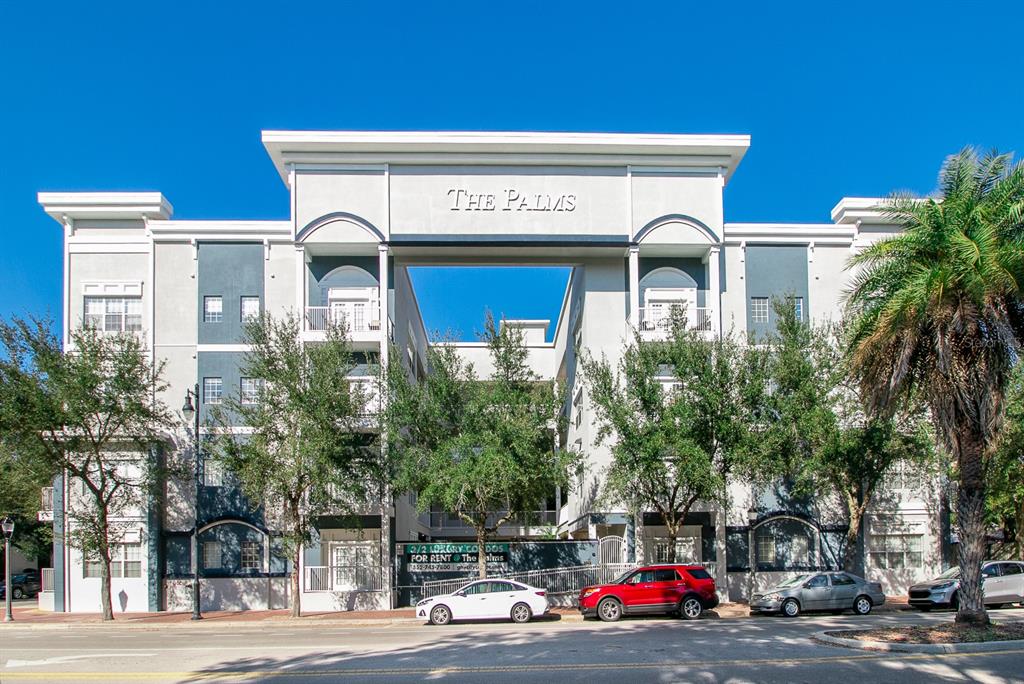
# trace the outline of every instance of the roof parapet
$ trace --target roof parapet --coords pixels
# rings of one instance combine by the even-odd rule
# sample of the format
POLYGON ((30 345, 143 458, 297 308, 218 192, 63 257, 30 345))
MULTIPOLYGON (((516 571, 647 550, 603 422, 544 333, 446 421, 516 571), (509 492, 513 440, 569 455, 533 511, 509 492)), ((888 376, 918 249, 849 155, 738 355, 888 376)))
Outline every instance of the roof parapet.
POLYGON ((76 219, 103 219, 120 220, 143 219, 169 219, 173 213, 173 207, 161 192, 40 192, 36 197, 45 212, 58 222, 63 223, 65 218, 76 219))

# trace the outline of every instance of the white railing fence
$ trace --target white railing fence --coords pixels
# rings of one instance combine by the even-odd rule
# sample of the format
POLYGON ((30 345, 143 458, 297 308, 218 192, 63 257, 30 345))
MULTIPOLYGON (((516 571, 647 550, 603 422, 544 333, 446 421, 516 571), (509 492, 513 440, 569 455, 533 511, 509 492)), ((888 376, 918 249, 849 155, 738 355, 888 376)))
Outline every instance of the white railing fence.
POLYGON ((43 487, 41 490, 41 511, 51 512, 53 511, 54 487, 43 487))
MULTIPOLYGON (((513 573, 496 573, 487 577, 491 579, 509 579, 540 588, 546 589, 549 594, 575 594, 585 586, 610 582, 626 571, 637 566, 633 564, 623 563, 602 565, 585 565, 524 571, 513 573)), ((422 584, 422 597, 426 598, 442 594, 452 593, 465 584, 477 578, 475 576, 429 581, 422 584)))
MULTIPOLYGON (((648 308, 639 308, 639 330, 643 332, 657 331, 662 332, 668 332, 671 327, 671 308, 667 307, 648 308)), ((707 307, 691 307, 686 312, 687 328, 702 331, 712 331, 712 310, 707 307)))
POLYGON ((383 591, 383 575, 380 568, 370 565, 351 566, 304 566, 304 592, 329 592, 334 591, 343 592, 347 591, 374 592, 383 591))
POLYGON ((53 568, 42 568, 40 576, 41 582, 41 592, 52 592, 54 589, 54 573, 53 568))
POLYGON ((331 325, 347 325, 349 332, 363 332, 380 330, 380 325, 379 315, 374 312, 380 311, 376 302, 371 302, 365 311, 355 311, 324 306, 306 307, 305 312, 305 331, 326 331, 331 325))

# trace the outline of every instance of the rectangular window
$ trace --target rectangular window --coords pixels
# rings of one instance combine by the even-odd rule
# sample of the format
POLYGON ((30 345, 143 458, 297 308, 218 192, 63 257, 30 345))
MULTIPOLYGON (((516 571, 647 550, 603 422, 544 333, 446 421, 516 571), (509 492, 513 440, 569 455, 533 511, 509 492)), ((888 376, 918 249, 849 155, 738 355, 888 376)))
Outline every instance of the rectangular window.
POLYGON ((241 403, 245 405, 253 405, 258 403, 260 391, 260 381, 255 378, 245 378, 241 378, 240 395, 241 403))
POLYGON ((258 571, 262 569, 262 543, 255 541, 243 541, 241 544, 241 564, 240 566, 242 570, 254 570, 258 571))
POLYGON ((223 468, 219 461, 206 457, 203 463, 203 481, 205 486, 212 487, 219 487, 223 486, 224 474, 223 468))
POLYGON ((766 529, 762 530, 759 529, 757 534, 756 543, 756 562, 759 564, 765 564, 774 565, 776 562, 776 553, 775 540, 770 531, 766 529))
POLYGON ((106 332, 133 332, 142 330, 142 309, 140 297, 85 297, 84 304, 84 325, 106 332))
POLYGON ((204 569, 220 569, 222 566, 222 554, 221 543, 217 541, 208 541, 203 543, 202 550, 202 563, 204 569))
POLYGON ((244 322, 253 320, 259 317, 260 313, 260 301, 259 297, 253 296, 241 296, 241 320, 244 322))
POLYGON ((795 316, 798 321, 803 321, 803 297, 794 297, 793 300, 795 316))
POLYGON ((872 534, 869 540, 869 554, 871 567, 879 569, 898 569, 919 568, 923 567, 923 534, 872 534))
POLYGON ((207 404, 221 404, 223 395, 223 385, 222 378, 215 377, 204 378, 204 402, 207 404))
MULTIPOLYGON (((111 578, 140 578, 142 574, 142 564, 141 543, 125 543, 111 546, 111 555, 110 574, 111 578)), ((85 558, 83 576, 87 578, 101 578, 102 566, 100 560, 93 558, 85 558)))
POLYGON ((209 323, 220 323, 223 319, 223 302, 221 296, 204 296, 204 322, 209 323))
POLYGON ((768 323, 769 300, 767 297, 751 297, 751 322, 768 323))

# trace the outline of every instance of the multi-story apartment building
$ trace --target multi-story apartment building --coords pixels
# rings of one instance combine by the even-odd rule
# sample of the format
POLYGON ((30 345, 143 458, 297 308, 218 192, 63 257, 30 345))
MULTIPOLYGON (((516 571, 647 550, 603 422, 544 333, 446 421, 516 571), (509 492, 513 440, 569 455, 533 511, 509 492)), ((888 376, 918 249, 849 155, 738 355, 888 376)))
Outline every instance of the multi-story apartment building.
MULTIPOLYGON (((39 203, 64 229, 63 321, 65 342, 72 327, 88 323, 110 331, 139 331, 166 368, 168 406, 179 406, 188 389, 199 383, 201 415, 230 392, 244 395, 253 379, 240 377, 243 321, 258 312, 298 312, 308 344, 322 339, 328 320, 344 312, 356 350, 383 358, 394 348, 415 375, 427 374, 426 349, 430 343, 407 269, 423 265, 552 265, 572 268, 558 321, 508 321, 525 329, 533 369, 567 387, 567 430, 558 436, 562 448, 581 451, 586 464, 571 489, 555 492, 530 525, 508 525, 499 538, 623 539, 632 559, 653 562, 666 557, 666 536, 656 513, 635 516, 595 503, 609 448, 595 443, 594 413, 578 379, 577 348, 616 360, 635 330, 646 340, 664 335, 663 315, 672 305, 686 308, 689 322, 707 335, 768 331, 773 324, 772 296, 793 296, 802 316, 818 322, 839 316, 850 254, 896 229, 876 211, 877 199, 842 198, 825 224, 725 223, 722 193, 751 143, 745 135, 306 132, 265 131, 262 141, 291 196, 289 221, 173 220, 171 204, 159 193, 39 193, 39 203)), ((200 488, 198 544, 204 608, 281 607, 287 602, 287 573, 299 572, 307 611, 390 604, 394 542, 469 540, 471 531, 443 512, 418 513, 412 496, 399 497, 387 514, 370 505, 360 516, 321 519, 318 541, 304 549, 301 568, 291 568, 279 551, 272 520, 248 504, 228 475, 210 467, 200 488)), ((834 566, 845 520, 838 505, 797 501, 735 481, 728 506, 702 505, 693 512, 676 547, 680 558, 712 564, 721 589, 735 599, 788 571, 834 566)), ((193 488, 171 482, 163 500, 137 512, 137 528, 118 551, 113 590, 125 610, 185 609, 189 606, 193 488)), ((911 473, 899 472, 866 519, 866 571, 897 593, 942 565, 945 544, 939 498, 911 473)), ((98 606, 96 570, 65 542, 66 507, 75 485, 58 477, 52 494, 55 543, 52 602, 55 610, 92 611, 98 606)), ((478 344, 458 344, 461 352, 486 373, 486 350, 478 344)))

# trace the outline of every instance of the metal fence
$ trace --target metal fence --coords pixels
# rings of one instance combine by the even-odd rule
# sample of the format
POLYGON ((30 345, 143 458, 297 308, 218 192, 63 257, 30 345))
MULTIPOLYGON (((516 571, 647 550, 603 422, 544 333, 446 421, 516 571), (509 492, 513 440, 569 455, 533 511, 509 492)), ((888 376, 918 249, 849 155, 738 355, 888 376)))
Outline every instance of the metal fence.
POLYGON ((304 592, 354 591, 369 592, 378 592, 383 591, 383 574, 380 568, 372 565, 350 565, 346 566, 304 566, 304 592))
MULTIPOLYGON (((549 594, 574 594, 587 585, 608 583, 636 565, 624 563, 623 564, 585 565, 524 571, 512 573, 500 573, 489 575, 489 579, 509 579, 540 588, 546 589, 549 594)), ((453 592, 476 577, 461 577, 423 582, 421 594, 424 598, 453 592)))
POLYGON ((41 580, 41 592, 52 592, 54 589, 54 573, 53 568, 42 568, 40 576, 41 580))

